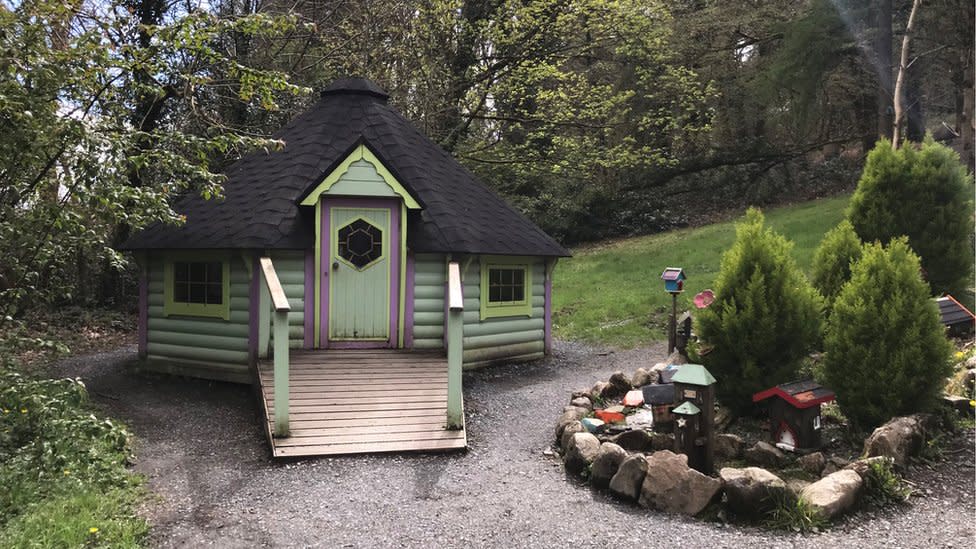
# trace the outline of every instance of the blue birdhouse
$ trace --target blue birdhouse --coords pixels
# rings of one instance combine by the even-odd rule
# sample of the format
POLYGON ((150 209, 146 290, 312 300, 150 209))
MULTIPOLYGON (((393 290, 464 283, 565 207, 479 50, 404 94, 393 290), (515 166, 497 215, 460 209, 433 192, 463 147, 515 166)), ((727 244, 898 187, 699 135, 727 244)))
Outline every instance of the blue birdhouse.
POLYGON ((682 268, 674 267, 667 267, 661 275, 661 279, 665 281, 665 291, 672 293, 679 293, 683 291, 683 282, 686 278, 682 268))

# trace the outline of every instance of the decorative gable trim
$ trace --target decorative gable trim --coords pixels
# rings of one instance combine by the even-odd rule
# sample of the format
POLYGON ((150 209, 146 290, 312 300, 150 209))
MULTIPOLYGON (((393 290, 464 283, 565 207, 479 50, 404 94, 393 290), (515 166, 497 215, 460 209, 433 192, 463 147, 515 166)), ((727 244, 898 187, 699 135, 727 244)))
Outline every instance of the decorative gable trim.
POLYGON ((365 161, 373 165, 379 175, 395 194, 403 199, 404 205, 409 209, 421 209, 421 205, 417 201, 369 148, 364 144, 360 144, 321 181, 299 204, 306 206, 315 206, 319 201, 321 195, 327 193, 331 187, 340 181, 353 164, 361 160, 365 161))

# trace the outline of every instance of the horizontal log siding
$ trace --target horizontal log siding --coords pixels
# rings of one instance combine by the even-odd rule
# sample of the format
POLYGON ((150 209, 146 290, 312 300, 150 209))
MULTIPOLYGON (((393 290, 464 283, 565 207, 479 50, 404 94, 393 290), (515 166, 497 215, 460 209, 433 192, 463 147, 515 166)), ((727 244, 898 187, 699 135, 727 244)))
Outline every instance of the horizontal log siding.
POLYGON ((445 256, 438 254, 416 254, 415 259, 414 300, 414 314, 413 319, 404 319, 408 323, 413 322, 413 348, 418 349, 438 349, 443 348, 444 329, 444 313, 445 275, 446 271, 445 256))
POLYGON ((544 283, 545 265, 543 259, 530 259, 532 271, 531 277, 532 285, 531 294, 532 312, 531 317, 523 316, 492 318, 481 321, 480 316, 480 278, 481 268, 478 261, 473 261, 465 271, 463 283, 464 289, 464 368, 475 368, 495 361, 506 360, 528 360, 544 357, 545 303, 544 283))
MULTIPOLYGON (((305 263, 304 252, 299 251, 277 250, 269 254, 291 309, 288 314, 289 332, 289 348, 296 349, 304 348, 304 312, 305 300, 304 291, 305 263)), ((273 346, 273 329, 271 339, 273 346)), ((269 319, 271 314, 269 310, 269 319)))
POLYGON ((222 319, 184 316, 165 316, 163 312, 163 301, 164 254, 154 252, 149 259, 148 286, 148 337, 146 369, 191 376, 242 382, 249 382, 248 361, 249 274, 239 253, 230 253, 230 318, 226 321, 222 319))

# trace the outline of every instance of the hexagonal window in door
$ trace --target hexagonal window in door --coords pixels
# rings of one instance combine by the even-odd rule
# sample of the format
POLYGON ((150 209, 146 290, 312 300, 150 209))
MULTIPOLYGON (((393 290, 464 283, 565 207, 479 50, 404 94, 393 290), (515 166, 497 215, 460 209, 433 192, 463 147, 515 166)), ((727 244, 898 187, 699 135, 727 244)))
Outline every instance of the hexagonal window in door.
POLYGON ((382 233, 381 229, 360 218, 338 229, 337 250, 340 257, 358 269, 361 270, 380 259, 383 255, 382 233))

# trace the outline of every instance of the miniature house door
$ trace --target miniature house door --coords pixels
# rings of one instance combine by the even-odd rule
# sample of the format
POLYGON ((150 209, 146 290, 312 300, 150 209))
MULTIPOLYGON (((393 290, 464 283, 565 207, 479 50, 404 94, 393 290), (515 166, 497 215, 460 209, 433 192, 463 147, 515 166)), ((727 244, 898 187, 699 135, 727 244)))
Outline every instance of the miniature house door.
POLYGON ((324 253, 323 269, 327 270, 324 277, 328 280, 328 304, 321 312, 326 330, 327 346, 336 348, 349 347, 354 348, 395 346, 397 321, 399 245, 399 207, 390 201, 373 199, 369 200, 343 199, 326 201, 326 218, 329 222, 323 224, 328 231, 328 253, 324 253))

